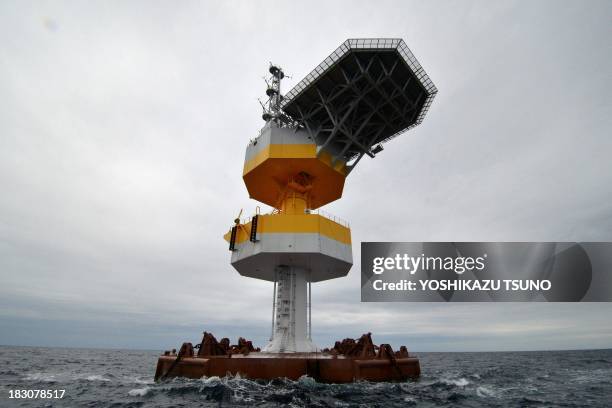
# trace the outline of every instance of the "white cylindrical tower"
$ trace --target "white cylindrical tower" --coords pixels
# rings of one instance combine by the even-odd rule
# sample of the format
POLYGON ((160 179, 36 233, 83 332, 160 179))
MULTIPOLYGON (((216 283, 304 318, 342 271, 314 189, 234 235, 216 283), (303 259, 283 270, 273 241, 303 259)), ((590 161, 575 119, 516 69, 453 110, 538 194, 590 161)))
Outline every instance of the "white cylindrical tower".
POLYGON ((275 315, 273 333, 270 343, 262 350, 268 352, 317 352, 317 348, 309 338, 307 305, 308 293, 308 281, 309 271, 299 267, 282 265, 275 268, 277 280, 275 306, 275 315))

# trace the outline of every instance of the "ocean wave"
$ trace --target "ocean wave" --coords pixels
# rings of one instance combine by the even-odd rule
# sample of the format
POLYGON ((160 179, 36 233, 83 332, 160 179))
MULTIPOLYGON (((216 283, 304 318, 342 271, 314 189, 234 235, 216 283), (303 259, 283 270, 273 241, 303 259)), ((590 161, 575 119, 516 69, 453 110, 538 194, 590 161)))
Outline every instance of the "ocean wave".
POLYGON ((148 387, 143 387, 145 388, 133 389, 127 392, 129 396, 138 397, 142 397, 148 394, 151 389, 148 387))
POLYGON ((472 383, 464 377, 455 378, 442 376, 426 382, 421 382, 422 385, 433 388, 446 388, 448 389, 456 387, 465 387, 472 383))
POLYGON ((477 396, 484 398, 496 397, 500 394, 491 387, 487 386, 482 386, 482 385, 477 387, 476 392, 477 396))
POLYGON ((85 380, 90 381, 95 381, 108 382, 112 381, 112 380, 101 375, 90 375, 85 377, 85 380))
POLYGON ((56 383, 57 381, 56 376, 55 374, 51 374, 39 372, 33 372, 35 373, 30 373, 25 375, 24 379, 27 381, 41 382, 52 383, 56 383))
POLYGON ((130 377, 123 377, 123 382, 140 384, 145 385, 150 385, 155 384, 154 380, 153 379, 149 377, 149 379, 143 379, 139 377, 135 377, 134 376, 130 377))
POLYGON ((470 384, 470 381, 465 378, 461 377, 462 378, 454 379, 442 379, 442 381, 448 383, 446 384, 451 384, 455 385, 459 387, 464 387, 470 384))
MULTIPOLYGON (((449 406, 462 408, 531 406, 572 407, 584 406, 609 407, 609 397, 612 393, 612 369, 601 360, 612 361, 612 351, 545 353, 485 353, 479 354, 441 353, 421 355, 422 374, 419 379, 396 383, 376 383, 364 381, 345 384, 318 383, 313 378, 305 376, 298 379, 251 380, 240 376, 208 377, 197 379, 173 378, 157 383, 152 380, 157 353, 84 350, 71 350, 60 357, 55 349, 43 349, 5 367, 5 375, 0 377, 0 387, 21 388, 50 388, 65 389, 71 406, 115 407, 136 406, 159 407, 178 406, 257 406, 364 407, 449 406), (78 366, 64 364, 66 359, 82 361, 78 366), (591 361, 588 366, 582 365, 587 358, 591 361)), ((36 401, 23 401, 24 408, 38 406, 36 401)), ((7 347, 7 355, 16 355, 15 351, 7 347)))

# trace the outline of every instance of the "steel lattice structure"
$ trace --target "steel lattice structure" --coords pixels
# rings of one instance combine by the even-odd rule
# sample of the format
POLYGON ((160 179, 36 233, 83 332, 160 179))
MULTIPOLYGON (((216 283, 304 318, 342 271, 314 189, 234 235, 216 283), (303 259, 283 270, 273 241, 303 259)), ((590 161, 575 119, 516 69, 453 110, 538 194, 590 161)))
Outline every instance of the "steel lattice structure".
POLYGON ((286 94, 281 105, 283 112, 295 120, 299 127, 306 129, 317 144, 320 152, 325 149, 334 153, 334 162, 341 160, 349 163, 349 170, 365 155, 372 157, 383 148, 380 144, 421 123, 438 90, 402 39, 349 39, 344 42, 290 91, 286 94))

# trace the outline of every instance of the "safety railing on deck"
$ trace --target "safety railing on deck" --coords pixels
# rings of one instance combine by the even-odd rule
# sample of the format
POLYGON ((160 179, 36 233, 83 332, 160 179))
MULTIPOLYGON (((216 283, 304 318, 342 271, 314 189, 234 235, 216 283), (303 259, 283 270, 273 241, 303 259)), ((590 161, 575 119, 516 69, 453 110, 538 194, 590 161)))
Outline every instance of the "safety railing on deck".
POLYGON ((341 218, 319 209, 315 210, 309 210, 310 215, 311 214, 317 214, 324 217, 329 219, 347 228, 350 228, 350 224, 345 220, 341 218))
MULTIPOLYGON (((350 228, 350 224, 345 220, 341 218, 320 209, 315 210, 306 210, 306 213, 309 214, 320 215, 347 228, 350 228)), ((269 215, 282 214, 283 212, 277 209, 273 209, 273 210, 267 213, 261 214, 260 212, 256 212, 257 215, 269 215)), ((241 224, 247 224, 251 222, 252 216, 251 217, 240 219, 241 224)))

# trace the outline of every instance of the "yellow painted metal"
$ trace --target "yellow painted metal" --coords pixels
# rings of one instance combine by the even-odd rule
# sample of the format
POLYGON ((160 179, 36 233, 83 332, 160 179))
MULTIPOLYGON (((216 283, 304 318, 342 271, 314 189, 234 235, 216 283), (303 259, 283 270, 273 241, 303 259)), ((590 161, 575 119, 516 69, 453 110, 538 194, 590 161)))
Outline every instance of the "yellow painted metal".
MULTIPOLYGON (((268 159, 317 159, 331 168, 331 163, 332 159, 330 154, 324 150, 318 158, 315 144, 270 144, 264 148, 252 158, 244 163, 243 175, 245 175, 262 163, 268 159)), ((344 161, 338 161, 333 168, 336 171, 344 176, 347 174, 344 161)))
POLYGON ((331 156, 323 152, 317 157, 314 144, 310 145, 271 145, 266 147, 252 159, 245 164, 243 179, 251 198, 277 208, 280 201, 290 181, 301 174, 307 174, 310 181, 308 204, 308 209, 316 209, 341 197, 346 177, 344 163, 337 163, 334 170, 331 166, 331 156))
MULTIPOLYGON (((348 173, 348 170, 344 161, 339 160, 334 166, 333 169, 340 173, 346 177, 348 173)), ((332 155, 326 151, 324 150, 320 153, 319 158, 319 160, 331 167, 332 167, 332 155)))
MULTIPOLYGON (((308 210, 317 208, 341 197, 347 171, 344 161, 339 161, 332 167, 332 156, 324 150, 318 156, 316 144, 312 143, 298 144, 271 144, 261 147, 261 150, 245 163, 243 171, 243 178, 252 198, 265 203, 277 209, 277 213, 258 216, 257 235, 269 233, 296 234, 318 234, 347 245, 351 245, 350 229, 330 219, 318 214, 310 214, 308 210)), ((238 225, 235 243, 238 244, 250 240, 251 222, 238 225)), ((229 243, 231 231, 223 236, 229 243)))
MULTIPOLYGON (((296 234, 303 233, 316 233, 345 244, 351 245, 350 228, 344 226, 336 222, 318 214, 292 214, 278 213, 278 214, 259 215, 257 230, 258 234, 275 233, 292 233, 296 234)), ((251 228, 251 223, 241 224, 241 227, 237 230, 236 244, 248 241, 251 228)), ((224 235, 224 239, 229 242, 231 234, 231 231, 224 235)))

